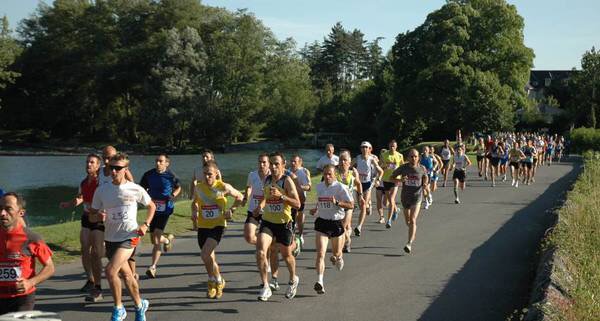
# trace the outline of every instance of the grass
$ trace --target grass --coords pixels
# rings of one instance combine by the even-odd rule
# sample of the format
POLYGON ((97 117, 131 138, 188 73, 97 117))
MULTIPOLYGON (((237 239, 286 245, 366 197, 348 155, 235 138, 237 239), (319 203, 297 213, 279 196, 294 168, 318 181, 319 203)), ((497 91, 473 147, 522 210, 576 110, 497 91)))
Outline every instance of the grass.
POLYGON ((586 154, 584 169, 574 186, 573 190, 568 193, 566 204, 559 210, 559 221, 548 241, 550 246, 556 247, 557 253, 565 262, 567 275, 559 275, 560 281, 566 288, 572 300, 572 306, 554 311, 559 314, 559 319, 572 321, 589 320, 597 320, 600 313, 600 152, 586 154))

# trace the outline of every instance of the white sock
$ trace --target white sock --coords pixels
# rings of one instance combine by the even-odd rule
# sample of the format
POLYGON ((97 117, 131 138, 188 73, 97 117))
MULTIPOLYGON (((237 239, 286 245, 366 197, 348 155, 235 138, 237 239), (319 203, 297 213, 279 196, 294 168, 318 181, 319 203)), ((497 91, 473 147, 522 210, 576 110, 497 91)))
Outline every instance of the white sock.
POLYGON ((220 275, 218 277, 214 278, 217 283, 219 283, 223 280, 222 279, 220 275))
POLYGON ((323 278, 324 278, 323 274, 319 274, 318 277, 318 282, 321 284, 323 284, 323 278))

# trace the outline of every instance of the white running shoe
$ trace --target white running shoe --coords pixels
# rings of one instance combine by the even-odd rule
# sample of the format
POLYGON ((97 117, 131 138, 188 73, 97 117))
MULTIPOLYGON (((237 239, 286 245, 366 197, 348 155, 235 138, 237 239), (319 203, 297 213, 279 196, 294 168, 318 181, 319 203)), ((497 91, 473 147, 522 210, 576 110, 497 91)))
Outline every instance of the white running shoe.
POLYGON ((266 301, 272 296, 272 292, 270 288, 268 287, 263 287, 259 293, 258 300, 262 301, 266 301))
POLYGON ((336 259, 335 266, 338 271, 339 271, 343 270, 344 266, 344 261, 342 257, 340 257, 336 259))
POLYGON ((455 204, 460 204, 460 201, 458 197, 455 199, 455 204))
POLYGON ((515 186, 515 180, 513 179, 511 183, 511 186, 515 186))
POLYGON ((292 282, 290 283, 285 295, 285 296, 287 299, 291 299, 295 297, 299 283, 299 277, 296 275, 295 275, 292 282))
POLYGON ((409 254, 409 252, 410 254, 412 250, 412 246, 411 243, 407 243, 404 248, 404 251, 409 254))
POLYGON ((424 209, 427 210, 428 210, 430 205, 427 199, 425 202, 424 209))
POLYGON ((519 181, 517 180, 514 186, 516 187, 514 188, 518 188, 519 186, 519 181))

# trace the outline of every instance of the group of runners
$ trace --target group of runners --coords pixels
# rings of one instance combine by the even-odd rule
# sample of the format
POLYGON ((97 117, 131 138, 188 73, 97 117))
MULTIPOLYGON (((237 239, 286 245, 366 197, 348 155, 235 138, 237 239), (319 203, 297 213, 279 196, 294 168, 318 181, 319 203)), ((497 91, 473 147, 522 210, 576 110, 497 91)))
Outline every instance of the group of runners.
MULTIPOLYGON (((226 284, 217 261, 217 249, 227 226, 237 208, 247 206, 244 234, 246 242, 256 247, 256 262, 261 285, 257 298, 266 302, 280 288, 278 277, 280 257, 287 265, 289 277, 285 298, 295 298, 299 282, 295 258, 304 246, 305 214, 314 215, 316 280, 313 289, 320 294, 325 294, 324 276, 327 247, 331 243, 330 263, 338 270, 344 269, 344 254, 352 252, 352 237, 361 237, 367 216, 372 214, 371 203, 374 194, 379 223, 391 228, 394 221, 402 215, 409 230, 404 252, 411 253, 416 235, 419 212, 432 206, 439 179, 445 188, 451 172, 456 205, 460 203, 459 192, 465 189, 467 167, 471 164, 459 131, 453 146, 447 139, 441 147, 423 146, 421 153, 416 149, 408 150, 407 159, 397 150, 397 142, 393 140, 376 157, 370 142, 361 142, 361 153, 353 159, 349 150, 341 150, 338 157, 332 144, 326 145, 326 153, 317 163, 317 170, 322 173, 322 180, 316 186, 316 200, 305 209, 307 192, 313 189, 310 171, 303 166, 303 158, 296 154, 287 160, 282 153, 260 154, 257 159, 257 169, 249 173, 245 190, 241 192, 224 181, 213 153, 206 150, 202 155, 202 165, 195 169, 189 191, 192 200, 191 217, 201 255, 207 274, 207 297, 213 299, 222 298, 226 284), (395 203, 399 187, 401 210, 395 203), (358 212, 357 221, 352 222, 355 208, 358 212)), ((88 280, 80 290, 86 292, 85 301, 97 302, 103 299, 101 281, 103 270, 108 281, 114 303, 111 320, 124 320, 127 314, 122 302, 122 283, 127 288, 133 301, 136 320, 144 320, 150 303, 140 295, 135 259, 136 247, 143 236, 149 232, 152 245, 152 261, 145 274, 149 278, 159 277, 158 265, 162 252, 170 252, 175 241, 175 235, 163 233, 174 208, 174 199, 183 191, 179 179, 169 168, 169 155, 161 154, 156 157, 156 166, 145 173, 137 185, 130 171, 128 156, 107 145, 100 156, 91 153, 86 159, 86 176, 80 184, 78 194, 71 200, 60 203, 61 209, 83 205, 80 238, 82 253, 81 261, 88 280), (147 216, 140 226, 137 219, 138 202, 146 207, 147 216), (106 267, 102 266, 102 257, 109 258, 106 267)), ((36 285, 53 274, 52 253, 40 237, 28 230, 24 221, 25 201, 18 194, 8 193, 1 197, 0 205, 2 224, 0 239, 19 238, 12 247, 0 246, 0 295, 7 303, 0 308, 0 313, 33 309, 36 285), (36 259, 44 266, 39 273, 34 272, 36 259)), ((510 170, 513 186, 518 187, 521 179, 526 185, 534 182, 537 167, 561 159, 564 145, 563 137, 522 133, 500 133, 494 137, 480 138, 475 148, 479 175, 495 186, 498 179, 506 180, 506 172, 510 170)))

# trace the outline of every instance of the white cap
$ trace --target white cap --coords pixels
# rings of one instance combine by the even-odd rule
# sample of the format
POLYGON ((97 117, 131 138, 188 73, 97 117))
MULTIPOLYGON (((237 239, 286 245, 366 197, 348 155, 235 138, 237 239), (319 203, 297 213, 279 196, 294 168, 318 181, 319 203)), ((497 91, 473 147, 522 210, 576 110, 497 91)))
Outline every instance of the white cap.
POLYGON ((367 141, 363 141, 360 146, 361 147, 367 147, 372 148, 372 145, 367 141))

